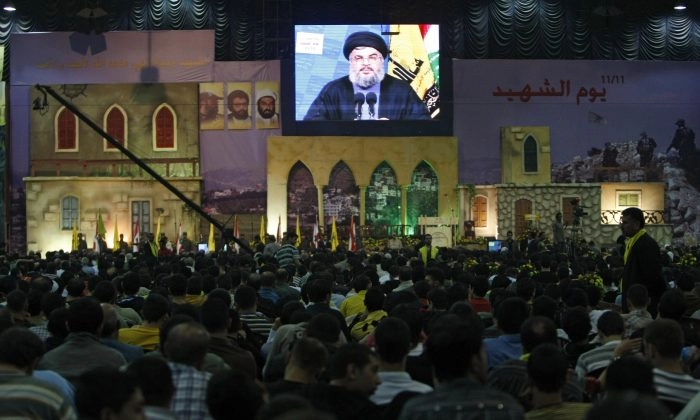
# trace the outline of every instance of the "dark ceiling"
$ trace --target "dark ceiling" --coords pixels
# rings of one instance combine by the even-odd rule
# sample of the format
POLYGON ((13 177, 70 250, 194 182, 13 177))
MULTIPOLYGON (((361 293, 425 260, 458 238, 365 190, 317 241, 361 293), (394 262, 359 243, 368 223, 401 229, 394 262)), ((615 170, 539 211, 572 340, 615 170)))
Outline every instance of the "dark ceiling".
MULTIPOLYGON (((442 27, 442 52, 454 58, 474 59, 479 58, 648 60, 700 61, 700 0, 687 1, 688 9, 682 13, 673 10, 674 0, 444 0, 378 0, 374 2, 356 2, 347 0, 16 0, 17 11, 13 13, 3 11, 0 15, 0 42, 11 49, 11 33, 45 31, 86 31, 212 29, 216 35, 215 55, 218 61, 249 61, 287 58, 290 52, 293 23, 440 23, 442 27)), ((6 54, 3 79, 7 79, 9 54, 6 54)))

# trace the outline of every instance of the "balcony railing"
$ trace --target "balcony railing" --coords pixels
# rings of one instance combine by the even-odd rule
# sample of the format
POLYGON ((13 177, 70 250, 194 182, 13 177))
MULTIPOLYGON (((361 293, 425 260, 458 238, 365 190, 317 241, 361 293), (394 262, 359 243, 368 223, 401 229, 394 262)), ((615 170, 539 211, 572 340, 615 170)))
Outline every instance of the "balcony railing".
MULTIPOLYGON (((30 165, 30 173, 32 177, 41 176, 70 176, 93 177, 141 177, 148 176, 146 172, 133 162, 125 159, 110 159, 94 160, 72 159, 32 159, 30 165)), ((155 159, 143 159, 153 170, 163 177, 168 178, 199 177, 199 158, 157 158, 155 159)))
MULTIPOLYGON (((622 210, 601 210, 601 224, 619 224, 621 220, 622 210)), ((643 210, 645 220, 645 224, 662 224, 666 223, 664 220, 664 210, 643 210)))
POLYGON ((405 237, 414 234, 415 227, 412 225, 394 225, 375 224, 371 225, 365 225, 360 227, 360 230, 363 237, 379 238, 400 237, 405 237))

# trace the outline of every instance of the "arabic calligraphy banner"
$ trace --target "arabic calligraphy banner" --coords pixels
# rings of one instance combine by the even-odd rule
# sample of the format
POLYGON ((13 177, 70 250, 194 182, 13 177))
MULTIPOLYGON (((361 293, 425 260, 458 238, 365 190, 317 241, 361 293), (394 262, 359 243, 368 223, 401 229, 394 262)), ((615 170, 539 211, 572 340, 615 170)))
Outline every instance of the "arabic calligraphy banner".
POLYGON ((460 183, 488 184, 501 182, 500 165, 500 128, 512 126, 546 126, 550 128, 551 140, 551 159, 553 165, 573 160, 577 156, 583 156, 592 148, 604 149, 606 144, 639 140, 641 132, 656 140, 660 150, 665 150, 670 144, 676 129, 676 120, 683 118, 688 127, 700 129, 700 84, 696 82, 700 70, 700 63, 694 62, 586 61, 545 60, 453 60, 455 115, 455 134, 460 140, 460 183))

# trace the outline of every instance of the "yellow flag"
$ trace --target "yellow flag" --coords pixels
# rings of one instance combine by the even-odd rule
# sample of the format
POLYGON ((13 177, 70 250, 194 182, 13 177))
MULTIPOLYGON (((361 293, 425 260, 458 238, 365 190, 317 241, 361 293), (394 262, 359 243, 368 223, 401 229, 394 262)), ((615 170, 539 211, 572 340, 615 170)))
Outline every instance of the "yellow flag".
POLYGON ((301 247, 302 240, 301 233, 300 221, 300 217, 297 213, 296 222, 296 231, 297 239, 295 245, 297 248, 301 247))
POLYGON ((209 252, 214 252, 216 247, 214 236, 214 226, 211 222, 210 224, 210 228, 208 240, 208 244, 209 252))
POLYGON ((101 215, 101 209, 98 209, 98 217, 96 229, 96 233, 100 235, 100 236, 104 238, 105 237, 107 232, 105 227, 104 224, 103 219, 101 215))
POLYGON ((387 73, 409 83, 422 101, 426 104, 432 118, 436 118, 440 111, 438 107, 439 103, 439 25, 409 25, 390 25, 391 34, 389 45, 391 52, 391 60, 388 66, 387 73))
POLYGON ((334 216, 332 219, 332 223, 331 240, 330 238, 331 244, 331 251, 335 251, 339 244, 339 240, 336 225, 336 220, 334 216))
POLYGON ((155 242, 157 247, 159 248, 160 246, 161 223, 161 215, 159 215, 157 221, 157 227, 155 235, 155 242))
POLYGON ((114 233, 113 240, 113 250, 118 250, 120 245, 119 240, 118 225, 117 220, 117 216, 115 215, 114 233))
POLYGON ((262 214, 261 218, 259 235, 262 243, 265 245, 267 237, 266 239, 267 233, 266 235, 265 216, 263 215, 262 214))
POLYGON ((72 245, 71 247, 72 251, 77 251, 78 249, 79 244, 78 235, 77 225, 74 221, 73 223, 72 238, 72 245))

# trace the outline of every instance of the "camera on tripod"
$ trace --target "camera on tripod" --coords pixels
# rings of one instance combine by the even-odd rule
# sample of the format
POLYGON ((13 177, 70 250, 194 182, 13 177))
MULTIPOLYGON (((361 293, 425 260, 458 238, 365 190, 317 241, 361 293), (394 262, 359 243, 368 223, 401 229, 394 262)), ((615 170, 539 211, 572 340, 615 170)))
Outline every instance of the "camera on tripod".
POLYGON ((574 216, 575 217, 579 218, 583 216, 587 216, 589 213, 584 211, 584 208, 586 208, 581 206, 577 206, 573 208, 574 216))
POLYGON ((575 198, 570 201, 570 203, 573 207, 574 225, 578 226, 579 224, 580 226, 580 220, 583 216, 587 216, 589 213, 584 210, 586 207, 580 205, 580 200, 577 198, 575 198))

